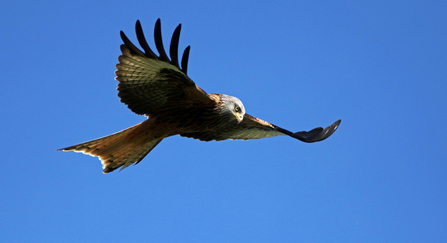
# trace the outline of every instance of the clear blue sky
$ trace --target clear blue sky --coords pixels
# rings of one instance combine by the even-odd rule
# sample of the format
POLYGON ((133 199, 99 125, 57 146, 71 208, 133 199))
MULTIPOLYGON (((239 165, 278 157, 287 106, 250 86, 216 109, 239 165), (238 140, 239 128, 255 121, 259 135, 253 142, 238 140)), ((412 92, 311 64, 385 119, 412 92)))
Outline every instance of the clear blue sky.
POLYGON ((447 240, 447 2, 443 1, 169 1, 19 1, 5 1, 0 10, 2 28, 0 42, 2 129, 0 140, 2 157, 0 176, 0 238, 2 242, 441 242, 447 240), (234 95, 243 101, 248 113, 293 131, 309 130, 342 119, 341 127, 332 137, 320 143, 306 144, 287 136, 247 141, 204 142, 176 136, 164 140, 138 165, 105 175, 97 158, 71 152, 56 152, 57 149, 113 133, 142 121, 144 117, 133 114, 118 99, 114 72, 121 42, 119 31, 123 30, 132 40, 136 40, 134 26, 137 19, 142 22, 149 44, 153 45, 152 31, 156 18, 161 18, 165 47, 177 23, 183 24, 179 48, 191 45, 188 75, 207 92, 234 95))

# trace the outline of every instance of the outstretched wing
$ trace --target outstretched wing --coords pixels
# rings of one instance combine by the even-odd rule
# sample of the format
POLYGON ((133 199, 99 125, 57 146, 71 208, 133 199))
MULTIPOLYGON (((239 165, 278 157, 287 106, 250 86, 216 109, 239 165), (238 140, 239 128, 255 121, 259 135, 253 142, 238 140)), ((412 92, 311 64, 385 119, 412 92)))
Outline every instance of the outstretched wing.
POLYGON ((205 141, 217 140, 216 141, 231 139, 240 139, 244 140, 253 139, 258 139, 283 135, 288 135, 301 141, 309 143, 321 141, 332 135, 338 127, 341 121, 340 119, 324 129, 320 127, 313 129, 309 132, 303 131, 294 133, 248 114, 245 114, 242 122, 238 124, 236 122, 228 124, 228 125, 220 129, 201 132, 179 134, 182 136, 189 137, 205 141))
POLYGON ((136 21, 136 30, 137 38, 144 52, 138 49, 127 37, 121 30, 120 34, 124 43, 121 47, 122 55, 119 56, 119 62, 117 65, 116 78, 119 82, 117 90, 122 102, 126 104, 132 111, 138 114, 149 114, 154 113, 161 109, 172 105, 176 106, 190 102, 211 102, 206 93, 195 84, 187 75, 187 68, 190 46, 186 48, 183 54, 180 67, 178 56, 178 48, 181 25, 178 25, 173 34, 170 45, 170 59, 164 49, 162 39, 160 18, 156 23, 154 32, 155 44, 159 54, 158 56, 152 51, 145 39, 140 22, 136 21))

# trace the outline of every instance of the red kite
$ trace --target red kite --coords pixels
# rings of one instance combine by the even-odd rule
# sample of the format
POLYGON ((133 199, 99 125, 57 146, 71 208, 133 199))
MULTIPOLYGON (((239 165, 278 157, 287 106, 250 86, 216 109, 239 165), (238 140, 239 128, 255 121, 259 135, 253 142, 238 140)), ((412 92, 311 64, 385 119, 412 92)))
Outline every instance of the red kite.
POLYGON ((158 56, 152 51, 145 39, 140 22, 136 21, 136 30, 137 38, 144 52, 138 49, 121 30, 120 34, 124 43, 121 47, 122 54, 117 65, 116 78, 119 82, 117 90, 121 101, 129 107, 134 113, 147 116, 147 120, 131 127, 111 135, 87 142, 64 148, 59 150, 80 152, 99 157, 103 165, 103 172, 108 173, 120 167, 125 168, 132 164, 137 164, 159 143, 166 137, 177 135, 198 139, 204 141, 234 139, 257 139, 282 135, 287 135, 305 142, 310 143, 324 140, 334 133, 341 121, 341 119, 324 129, 319 127, 307 132, 303 131, 294 133, 245 113, 245 109, 242 103, 238 98, 222 94, 208 94, 194 83, 187 75, 187 68, 190 46, 184 50, 180 66, 178 58, 178 48, 181 25, 176 28, 172 37, 169 50, 170 54, 170 59, 164 49, 162 40, 160 18, 155 25, 154 35, 158 56))

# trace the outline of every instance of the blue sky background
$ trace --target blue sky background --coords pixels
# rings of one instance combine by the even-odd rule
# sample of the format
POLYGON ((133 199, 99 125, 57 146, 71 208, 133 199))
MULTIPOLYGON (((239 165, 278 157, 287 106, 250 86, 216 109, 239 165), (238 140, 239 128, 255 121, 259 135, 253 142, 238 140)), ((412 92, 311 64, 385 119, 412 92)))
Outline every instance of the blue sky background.
POLYGON ((447 125, 447 1, 437 1, 202 1, 19 1, 5 1, 0 10, 2 28, 0 40, 2 134, 0 140, 2 158, 0 176, 0 238, 4 242, 443 242, 447 237, 447 125), (293 131, 309 130, 342 119, 341 127, 332 137, 320 143, 306 144, 287 136, 247 141, 202 142, 176 136, 164 140, 138 165, 105 175, 97 158, 71 152, 58 152, 54 150, 116 132, 142 121, 144 117, 135 115, 118 101, 114 73, 121 42, 118 31, 123 30, 131 40, 136 41, 134 26, 137 19, 142 22, 149 44, 153 46, 152 32, 156 18, 161 18, 165 47, 178 23, 183 24, 179 48, 191 45, 188 75, 207 92, 234 95, 243 101, 248 113, 293 131))

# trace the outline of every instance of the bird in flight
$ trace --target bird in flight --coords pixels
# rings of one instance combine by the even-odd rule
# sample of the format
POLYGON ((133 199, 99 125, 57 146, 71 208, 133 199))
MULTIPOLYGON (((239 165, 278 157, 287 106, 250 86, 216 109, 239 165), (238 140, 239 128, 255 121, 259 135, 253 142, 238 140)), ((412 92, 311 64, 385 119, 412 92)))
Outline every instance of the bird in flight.
POLYGON ((250 115, 245 112, 244 106, 238 98, 223 94, 209 94, 196 85, 187 75, 187 71, 190 46, 185 49, 180 63, 178 57, 178 48, 181 24, 175 29, 171 40, 168 57, 164 48, 162 40, 160 19, 157 19, 154 32, 155 45, 159 55, 155 54, 146 41, 140 22, 136 21, 136 33, 138 41, 143 51, 137 48, 121 30, 120 34, 124 43, 120 46, 122 53, 119 57, 115 79, 119 82, 117 90, 121 102, 127 105, 130 110, 137 114, 147 116, 146 120, 138 124, 111 135, 58 150, 79 152, 99 157, 103 166, 103 173, 108 173, 118 168, 124 169, 130 165, 139 163, 151 150, 165 138, 175 135, 197 139, 204 141, 234 139, 257 139, 282 135, 286 135, 308 143, 321 141, 332 135, 338 127, 341 119, 324 129, 319 127, 310 131, 292 132, 250 115))

